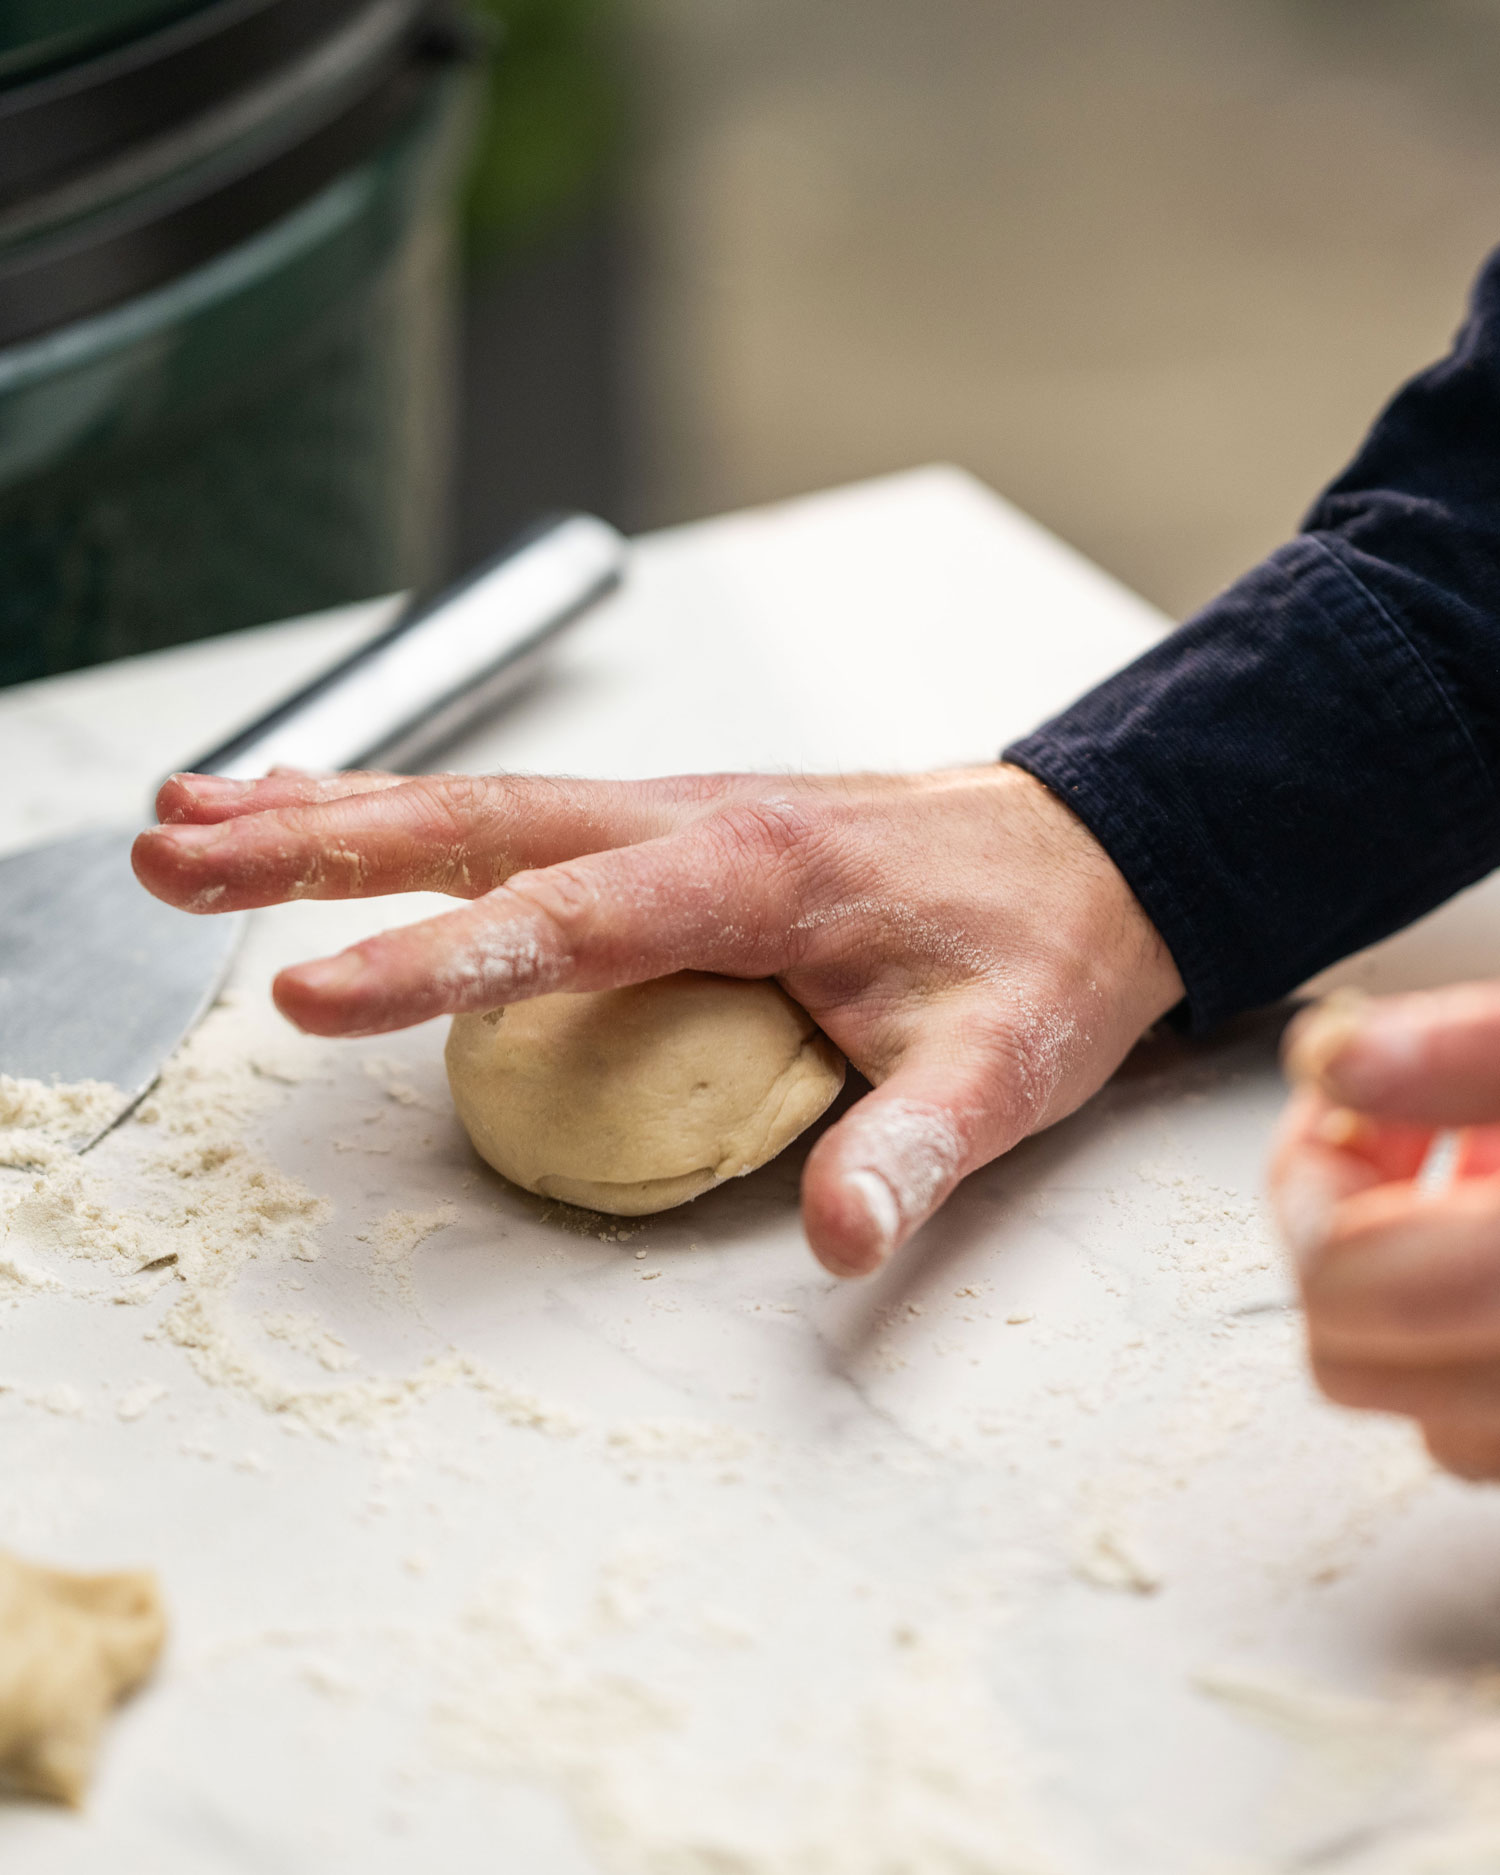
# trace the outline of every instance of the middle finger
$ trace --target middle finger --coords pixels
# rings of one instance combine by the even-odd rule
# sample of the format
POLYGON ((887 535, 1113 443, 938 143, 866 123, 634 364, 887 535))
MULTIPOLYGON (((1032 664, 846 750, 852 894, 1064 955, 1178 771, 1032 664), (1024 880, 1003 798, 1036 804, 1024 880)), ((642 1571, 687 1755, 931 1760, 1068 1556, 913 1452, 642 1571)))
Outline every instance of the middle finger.
POLYGON ((161 825, 140 835, 132 855, 139 878, 156 895, 186 910, 228 911, 258 907, 298 898, 348 898, 425 889, 473 898, 492 890, 512 873, 661 834, 682 810, 658 784, 447 775, 415 778, 399 785, 245 815, 210 825, 161 825))

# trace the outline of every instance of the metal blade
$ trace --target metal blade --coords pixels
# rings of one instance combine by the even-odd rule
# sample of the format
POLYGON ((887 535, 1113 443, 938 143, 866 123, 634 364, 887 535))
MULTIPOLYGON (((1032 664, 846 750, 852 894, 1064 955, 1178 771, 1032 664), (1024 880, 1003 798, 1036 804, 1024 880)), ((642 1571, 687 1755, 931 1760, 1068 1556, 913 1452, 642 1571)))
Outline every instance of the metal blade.
POLYGON ((121 1089, 120 1107, 94 1139, 123 1117, 155 1081, 169 1057, 205 1011, 221 986, 244 926, 244 914, 193 917, 155 900, 136 880, 128 862, 133 834, 100 829, 0 858, 0 1073, 47 1082, 103 1081, 121 1089))

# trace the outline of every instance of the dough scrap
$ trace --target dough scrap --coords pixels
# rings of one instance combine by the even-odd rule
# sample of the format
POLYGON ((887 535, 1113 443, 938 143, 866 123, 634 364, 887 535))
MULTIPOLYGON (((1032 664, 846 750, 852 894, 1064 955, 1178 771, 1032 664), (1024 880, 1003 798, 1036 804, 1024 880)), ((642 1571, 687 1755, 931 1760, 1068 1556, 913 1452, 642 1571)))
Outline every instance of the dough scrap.
POLYGON ((111 1708, 146 1679, 159 1656, 165 1636, 165 1620, 155 1577, 146 1571, 87 1576, 36 1566, 0 1551, 0 1788, 80 1806, 92 1771, 103 1723, 111 1708))
POLYGON ((504 1009, 454 1017, 445 1053, 450 1086, 460 1118, 480 1156, 508 1179, 534 1193, 614 1215, 639 1215, 669 1208, 769 1162, 829 1106, 844 1082, 845 1060, 801 1008, 774 983, 685 972, 620 990, 545 995, 504 1009))

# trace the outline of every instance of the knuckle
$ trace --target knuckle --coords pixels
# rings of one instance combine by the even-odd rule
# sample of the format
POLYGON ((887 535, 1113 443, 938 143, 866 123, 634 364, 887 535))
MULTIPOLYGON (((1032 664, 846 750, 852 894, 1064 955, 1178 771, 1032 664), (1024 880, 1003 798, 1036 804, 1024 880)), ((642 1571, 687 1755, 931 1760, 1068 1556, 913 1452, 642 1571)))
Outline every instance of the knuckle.
POLYGON ((733 773, 692 773, 663 777, 647 785, 655 796, 670 807, 714 810, 722 806, 728 796, 757 778, 733 773))
POLYGON ((591 869, 579 862, 567 861, 545 868, 518 873, 512 876, 505 889, 543 913, 567 939, 576 939, 591 923, 599 903, 599 890, 591 869))
POLYGON ((456 833, 467 834, 490 805, 495 784, 488 778, 462 774, 446 774, 438 776, 416 778, 409 785, 412 797, 434 820, 456 833))
POLYGON ((1038 1117, 1045 1103, 1045 1092, 1036 1074, 1023 1038, 1007 1026, 986 1036, 982 1054, 986 1077, 992 1087, 994 1096, 1019 1115, 1023 1115, 1029 1120, 1038 1117))
POLYGON ((486 805, 486 784, 479 777, 448 775, 418 778, 395 791, 392 808, 407 814, 412 832, 421 840, 449 850, 455 859, 466 851, 482 821, 486 805))
POLYGON ((409 817, 413 834, 426 850, 445 859, 445 884, 463 896, 478 896, 501 883, 511 867, 501 834, 508 795, 506 779, 457 773, 415 778, 395 792, 409 817))
POLYGON ((1054 1031, 1034 1018, 1008 1010, 977 1018, 965 1039, 965 1052, 971 1053, 990 1102, 1004 1107, 1028 1125, 1042 1118, 1054 1100, 1067 1063, 1054 1031))
POLYGON ((804 807, 786 796, 764 796, 730 803, 712 817, 711 827, 714 838, 725 850, 731 862, 748 862, 756 866, 806 860, 816 840, 816 817, 804 807))

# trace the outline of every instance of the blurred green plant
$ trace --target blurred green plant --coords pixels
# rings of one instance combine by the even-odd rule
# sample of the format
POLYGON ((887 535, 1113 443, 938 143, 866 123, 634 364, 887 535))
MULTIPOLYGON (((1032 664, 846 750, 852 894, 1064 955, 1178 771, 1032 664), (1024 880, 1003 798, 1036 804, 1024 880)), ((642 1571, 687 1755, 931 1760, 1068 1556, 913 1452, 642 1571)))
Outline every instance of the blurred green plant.
POLYGON ((470 263, 485 263, 514 257, 582 217, 606 194, 623 129, 622 87, 616 52, 617 0, 473 0, 473 8, 487 42, 475 145, 464 203, 465 246, 470 263))

